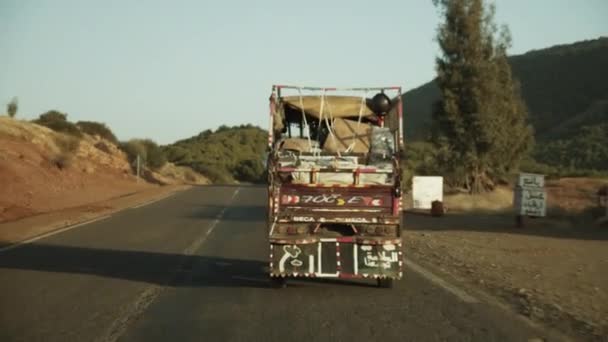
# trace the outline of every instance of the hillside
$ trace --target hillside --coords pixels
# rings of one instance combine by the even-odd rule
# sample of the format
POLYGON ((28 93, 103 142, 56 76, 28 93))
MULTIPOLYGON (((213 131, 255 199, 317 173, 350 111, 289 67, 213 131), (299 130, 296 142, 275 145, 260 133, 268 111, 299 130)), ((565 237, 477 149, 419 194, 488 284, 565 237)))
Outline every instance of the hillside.
POLYGON ((205 130, 196 136, 173 143, 164 147, 164 151, 169 161, 181 166, 188 166, 206 176, 215 183, 252 182, 258 182, 263 180, 264 174, 263 160, 267 142, 267 131, 251 125, 242 125, 233 127, 222 126, 215 131, 205 130))
MULTIPOLYGON (((608 87, 605 76, 608 72, 608 37, 531 51, 525 54, 510 57, 510 62, 515 77, 520 81, 523 96, 530 112, 530 120, 536 130, 536 140, 541 141, 560 139, 568 139, 577 134, 583 126, 589 126, 608 121, 608 87)), ((441 96, 434 80, 403 94, 405 116, 404 125, 406 137, 411 140, 423 139, 427 136, 431 121, 431 105, 441 96)))
POLYGON ((0 117, 0 190, 0 222, 13 220, 25 217, 104 200, 117 196, 150 188, 150 184, 143 182, 138 183, 132 173, 126 157, 115 145, 101 138, 84 135, 78 144, 74 144, 71 137, 39 125, 6 117, 0 117))
POLYGON ((0 116, 0 190, 0 223, 71 208, 84 206, 86 211, 105 210, 96 204, 111 199, 150 190, 160 185, 192 183, 199 184, 209 183, 206 179, 189 169, 168 163, 154 173, 145 169, 142 175, 144 180, 136 180, 126 154, 112 141, 102 137, 81 132, 77 136, 55 131, 49 128, 32 122, 0 116))

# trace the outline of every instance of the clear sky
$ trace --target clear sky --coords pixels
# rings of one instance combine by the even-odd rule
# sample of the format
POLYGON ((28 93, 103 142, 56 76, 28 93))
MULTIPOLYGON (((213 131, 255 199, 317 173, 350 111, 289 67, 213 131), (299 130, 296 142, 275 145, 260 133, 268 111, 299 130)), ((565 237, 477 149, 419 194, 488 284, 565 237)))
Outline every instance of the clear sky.
MULTIPOLYGON (((55 109, 68 113, 70 120, 93 120, 107 123, 121 139, 136 137, 151 137, 163 144, 194 135, 205 129, 234 124, 250 123, 267 128, 267 103, 272 83, 317 86, 357 86, 400 85, 407 89, 418 86, 434 77, 434 59, 437 49, 434 37, 439 18, 431 0, 340 1, 320 0, 292 1, 265 0, 237 1, 177 0, 173 1, 97 0, 0 0, 0 104, 4 106, 14 96, 19 97, 19 117, 34 118, 44 111, 55 109)), ((498 0, 496 22, 509 24, 513 38, 512 54, 559 44, 608 36, 608 0, 498 0)))

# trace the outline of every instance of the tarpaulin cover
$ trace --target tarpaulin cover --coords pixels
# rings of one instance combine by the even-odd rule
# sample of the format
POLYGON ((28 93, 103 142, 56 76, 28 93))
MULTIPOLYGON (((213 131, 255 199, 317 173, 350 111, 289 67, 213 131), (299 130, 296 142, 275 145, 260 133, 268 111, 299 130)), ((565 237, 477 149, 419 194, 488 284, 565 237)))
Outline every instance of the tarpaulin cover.
POLYGON ((352 146, 351 152, 358 153, 368 153, 370 149, 371 131, 372 126, 364 123, 358 123, 357 121, 338 118, 334 120, 333 127, 333 135, 328 136, 323 146, 324 151, 333 153, 340 152, 340 153, 344 152, 352 146))
MULTIPOLYGON (((283 103, 295 109, 300 110, 304 109, 307 114, 318 119, 321 118, 322 113, 324 118, 358 117, 361 109, 362 101, 362 97, 350 96, 333 96, 325 96, 322 101, 322 96, 302 96, 300 101, 300 96, 286 96, 282 98, 283 103), (323 111, 321 114, 321 103, 323 101, 323 111)), ((363 101, 362 116, 363 117, 373 116, 373 112, 368 108, 365 101, 363 101)))

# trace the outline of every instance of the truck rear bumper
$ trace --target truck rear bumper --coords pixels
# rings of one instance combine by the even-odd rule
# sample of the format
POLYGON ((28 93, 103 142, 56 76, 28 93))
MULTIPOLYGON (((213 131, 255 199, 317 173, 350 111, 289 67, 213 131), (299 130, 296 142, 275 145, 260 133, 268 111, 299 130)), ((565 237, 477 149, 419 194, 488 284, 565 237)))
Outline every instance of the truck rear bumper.
POLYGON ((403 260, 402 243, 400 238, 380 239, 366 239, 351 237, 338 237, 340 238, 292 239, 270 239, 270 277, 337 278, 402 279, 403 260))

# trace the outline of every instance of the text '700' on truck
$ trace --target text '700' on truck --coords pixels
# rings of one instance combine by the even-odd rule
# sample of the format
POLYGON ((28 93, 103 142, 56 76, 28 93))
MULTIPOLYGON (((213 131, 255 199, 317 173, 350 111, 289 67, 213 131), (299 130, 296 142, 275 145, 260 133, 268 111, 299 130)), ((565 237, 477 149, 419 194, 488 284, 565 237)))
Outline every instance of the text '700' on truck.
POLYGON ((392 287, 393 280, 402 278, 403 258, 401 234, 401 175, 399 159, 403 144, 401 87, 353 88, 344 89, 282 86, 273 86, 270 101, 270 116, 268 168, 268 231, 270 259, 270 279, 276 286, 285 287, 287 278, 294 277, 321 278, 375 279, 380 287, 392 287))

